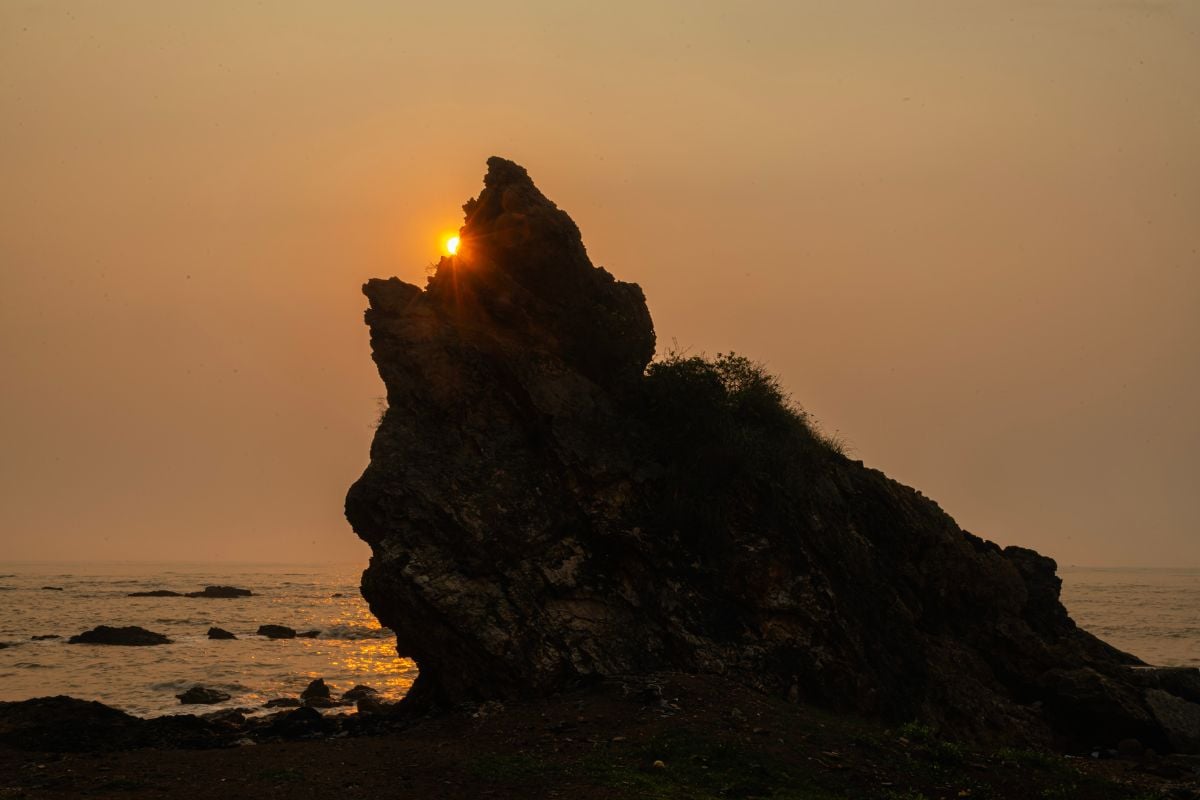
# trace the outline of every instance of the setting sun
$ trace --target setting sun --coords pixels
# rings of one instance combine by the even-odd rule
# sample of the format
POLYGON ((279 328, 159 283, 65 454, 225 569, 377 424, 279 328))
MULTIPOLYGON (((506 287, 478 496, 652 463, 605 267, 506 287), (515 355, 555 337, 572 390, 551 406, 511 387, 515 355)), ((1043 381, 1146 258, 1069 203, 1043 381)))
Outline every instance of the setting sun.
POLYGON ((447 253, 451 255, 455 255, 459 247, 460 239, 458 236, 451 236, 446 239, 444 243, 444 247, 447 253))

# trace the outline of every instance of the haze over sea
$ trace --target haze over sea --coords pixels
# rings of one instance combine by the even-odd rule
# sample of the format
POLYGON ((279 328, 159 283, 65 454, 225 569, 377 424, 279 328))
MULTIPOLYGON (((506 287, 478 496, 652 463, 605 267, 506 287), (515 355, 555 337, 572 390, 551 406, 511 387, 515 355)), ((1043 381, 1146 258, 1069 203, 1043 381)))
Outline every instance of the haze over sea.
MULTIPOLYGON (((412 661, 396 657, 393 636, 374 619, 358 592, 360 565, 288 565, 169 563, 56 563, 0 564, 0 641, 10 645, 0 651, 0 701, 59 694, 97 700, 138 715, 192 712, 196 706, 181 706, 174 695, 198 684, 229 692, 231 700, 209 708, 261 706, 269 698, 297 695, 312 678, 324 677, 338 693, 358 684, 369 684, 391 699, 402 697, 418 674, 412 661), (68 645, 66 638, 100 624, 141 626, 170 636, 175 644, 149 647, 68 645), (163 588, 187 592, 218 584, 250 588, 253 597, 230 599, 127 597, 130 592, 163 588), (301 631, 320 630, 316 639, 270 640, 254 634, 260 624, 283 624, 301 631), (237 641, 210 641, 206 634, 211 625, 237 633, 237 641), (49 634, 59 634, 62 639, 31 640, 49 634)), ((1200 569, 1065 568, 1061 569, 1064 603, 1079 625, 1152 664, 1200 667, 1200 569)))

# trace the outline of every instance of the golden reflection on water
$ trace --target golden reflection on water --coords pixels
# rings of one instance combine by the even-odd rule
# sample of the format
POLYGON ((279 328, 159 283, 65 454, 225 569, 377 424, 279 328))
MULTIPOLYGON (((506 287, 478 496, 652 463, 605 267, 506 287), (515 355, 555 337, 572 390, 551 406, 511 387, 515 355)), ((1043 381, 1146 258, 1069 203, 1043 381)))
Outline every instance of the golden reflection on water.
POLYGON ((417 668, 414 660, 397 656, 394 640, 389 631, 385 631, 363 602, 350 606, 342 605, 335 624, 363 628, 379 633, 382 638, 367 638, 343 642, 332 662, 349 672, 362 676, 362 680, 387 695, 399 697, 406 693, 416 678, 417 668))

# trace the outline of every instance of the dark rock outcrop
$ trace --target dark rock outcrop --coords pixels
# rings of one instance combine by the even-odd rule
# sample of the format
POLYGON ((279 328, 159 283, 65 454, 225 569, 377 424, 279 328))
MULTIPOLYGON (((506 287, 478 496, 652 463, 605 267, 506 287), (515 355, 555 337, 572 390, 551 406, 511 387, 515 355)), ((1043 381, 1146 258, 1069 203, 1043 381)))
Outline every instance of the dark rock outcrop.
POLYGON ((264 702, 264 708, 295 708, 302 705, 302 701, 298 698, 275 698, 264 702))
POLYGON ((173 641, 166 636, 137 626, 115 627, 101 625, 93 629, 71 637, 67 641, 71 644, 89 644, 135 646, 147 646, 169 644, 173 641))
POLYGON ((233 633, 218 627, 210 627, 207 633, 207 638, 215 640, 236 640, 237 636, 233 633))
POLYGON ((209 722, 190 715, 173 715, 144 720, 94 701, 86 701, 64 696, 38 698, 16 702, 0 702, 0 743, 17 749, 56 752, 108 751, 145 747, 217 747, 227 744, 227 738, 209 722))
POLYGON ((302 700, 309 700, 315 698, 325 698, 327 699, 331 697, 331 691, 325 682, 323 678, 316 678, 310 682, 308 686, 303 690, 300 696, 302 700))
POLYGON ((176 696, 180 700, 181 704, 214 704, 224 702, 230 699, 231 695, 216 689, 199 686, 195 686, 176 696))
POLYGON ((320 630, 308 630, 310 631, 298 632, 296 635, 297 638, 306 638, 310 639, 317 638, 320 634, 320 630))
POLYGON ((291 639, 296 638, 296 631, 290 627, 279 625, 268 624, 262 625, 257 629, 257 635, 263 636, 273 639, 291 639))
POLYGON ((204 590, 193 592, 188 592, 185 596, 192 598, 235 598, 253 596, 253 592, 247 589, 227 586, 207 586, 204 590))
POLYGON ((53 634, 46 634, 44 635, 35 635, 31 636, 31 641, 42 641, 58 639, 62 638, 61 635, 53 634))
POLYGON ((362 685, 357 685, 345 692, 341 698, 343 702, 355 702, 362 699, 370 697, 377 697, 378 691, 370 686, 362 685))
POLYGON ((1066 743, 1133 738, 1153 748, 1191 747, 1197 675, 1165 676, 1077 628, 1061 604, 1055 562, 1028 549, 1000 547, 964 531, 930 499, 829 447, 761 374, 736 359, 711 363, 689 358, 649 367, 656 339, 642 291, 591 265, 576 225, 512 162, 491 158, 482 194, 466 204, 459 253, 441 260, 424 290, 394 278, 365 284, 373 357, 387 389, 388 406, 372 444, 370 465, 346 496, 346 516, 373 553, 361 590, 381 623, 395 631, 398 651, 417 660, 421 672, 406 702, 417 707, 537 695, 605 676, 667 669, 721 674, 777 695, 894 720, 922 719, 958 736, 1066 743))
POLYGON ((178 597, 183 596, 182 593, 170 590, 153 590, 133 592, 126 595, 129 597, 178 597))

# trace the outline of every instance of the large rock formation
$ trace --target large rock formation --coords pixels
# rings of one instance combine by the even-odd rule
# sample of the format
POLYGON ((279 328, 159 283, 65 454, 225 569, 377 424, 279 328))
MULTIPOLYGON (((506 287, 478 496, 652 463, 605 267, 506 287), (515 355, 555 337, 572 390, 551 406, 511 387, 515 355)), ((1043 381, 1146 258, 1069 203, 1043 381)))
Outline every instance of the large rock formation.
POLYGON ((773 381, 740 359, 678 359, 649 367, 656 340, 642 291, 591 265, 575 223, 537 189, 521 166, 493 157, 480 196, 466 204, 459 253, 442 259, 424 290, 394 278, 366 283, 373 358, 386 385, 388 406, 372 444, 370 465, 347 496, 347 519, 374 551, 361 590, 382 623, 396 632, 398 650, 421 667, 410 703, 439 704, 546 693, 600 676, 670 670, 715 672, 773 693, 895 720, 922 719, 963 735, 1098 744, 1133 737, 1155 747, 1195 747, 1200 731, 1187 729, 1200 704, 1200 677, 1195 670, 1152 670, 1076 627, 1060 603, 1055 563, 1027 549, 1000 547, 963 531, 932 500, 843 455, 809 428, 803 414, 788 408, 773 381))

